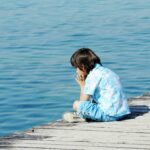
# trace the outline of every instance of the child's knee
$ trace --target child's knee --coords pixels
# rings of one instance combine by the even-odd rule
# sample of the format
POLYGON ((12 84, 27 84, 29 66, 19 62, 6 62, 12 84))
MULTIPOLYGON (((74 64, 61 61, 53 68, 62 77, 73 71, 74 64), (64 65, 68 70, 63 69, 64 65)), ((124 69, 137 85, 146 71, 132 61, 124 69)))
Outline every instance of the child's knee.
POLYGON ((73 108, 76 112, 79 104, 79 101, 77 99, 73 104, 73 108))

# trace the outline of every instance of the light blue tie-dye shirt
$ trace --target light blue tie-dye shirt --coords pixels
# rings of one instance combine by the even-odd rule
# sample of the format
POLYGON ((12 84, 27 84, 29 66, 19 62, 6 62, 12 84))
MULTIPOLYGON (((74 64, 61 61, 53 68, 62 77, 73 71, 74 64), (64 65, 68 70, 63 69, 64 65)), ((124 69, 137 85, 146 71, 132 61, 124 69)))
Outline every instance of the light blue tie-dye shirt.
POLYGON ((84 93, 91 96, 99 105, 100 107, 107 115, 116 117, 120 117, 122 116, 130 113, 127 100, 122 88, 118 75, 109 69, 102 66, 98 64, 96 64, 95 68, 89 73, 85 81, 84 93))

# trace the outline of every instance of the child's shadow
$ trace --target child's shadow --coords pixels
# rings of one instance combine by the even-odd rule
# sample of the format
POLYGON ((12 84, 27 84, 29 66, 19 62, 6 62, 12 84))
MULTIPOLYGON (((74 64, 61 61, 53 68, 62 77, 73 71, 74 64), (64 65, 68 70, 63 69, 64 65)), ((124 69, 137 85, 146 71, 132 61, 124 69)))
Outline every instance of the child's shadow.
POLYGON ((128 107, 130 107, 131 114, 130 114, 124 118, 123 119, 119 119, 121 120, 119 121, 129 119, 134 119, 139 116, 143 116, 145 114, 150 112, 150 108, 146 105, 133 105, 128 107))

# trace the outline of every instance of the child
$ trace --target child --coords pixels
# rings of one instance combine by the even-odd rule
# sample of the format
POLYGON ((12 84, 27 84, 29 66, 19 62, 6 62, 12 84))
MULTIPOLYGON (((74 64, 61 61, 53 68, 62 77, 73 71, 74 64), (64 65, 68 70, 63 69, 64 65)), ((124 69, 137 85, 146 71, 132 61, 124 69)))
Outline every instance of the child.
POLYGON ((77 75, 76 80, 80 87, 80 99, 75 101, 73 104, 73 109, 78 113, 74 114, 68 113, 64 114, 64 120, 65 120, 69 122, 74 122, 79 121, 79 119, 78 115, 79 116, 83 119, 80 119, 81 120, 88 119, 98 121, 115 121, 120 119, 129 114, 130 114, 130 111, 128 105, 127 100, 121 86, 118 75, 109 69, 102 66, 100 58, 90 49, 88 48, 81 48, 74 53, 70 59, 72 66, 76 68, 77 75))

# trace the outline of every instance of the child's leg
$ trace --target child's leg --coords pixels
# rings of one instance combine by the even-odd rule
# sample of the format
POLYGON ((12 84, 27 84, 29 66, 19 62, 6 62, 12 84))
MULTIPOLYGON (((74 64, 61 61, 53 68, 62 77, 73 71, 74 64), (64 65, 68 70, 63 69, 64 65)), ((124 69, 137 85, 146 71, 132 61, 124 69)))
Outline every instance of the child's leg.
MULTIPOLYGON (((76 112, 77 110, 80 102, 81 102, 83 101, 77 100, 76 101, 75 100, 73 104, 73 108, 76 112)), ((86 99, 86 101, 87 101, 87 100, 86 99)))
POLYGON ((73 106, 73 108, 76 112, 79 104, 79 100, 75 100, 77 101, 74 101, 73 106))
POLYGON ((73 105, 74 108, 80 116, 81 117, 85 119, 91 119, 97 121, 114 121, 117 120, 113 117, 110 117, 103 112, 100 107, 97 103, 93 103, 90 101, 75 101, 73 105))

